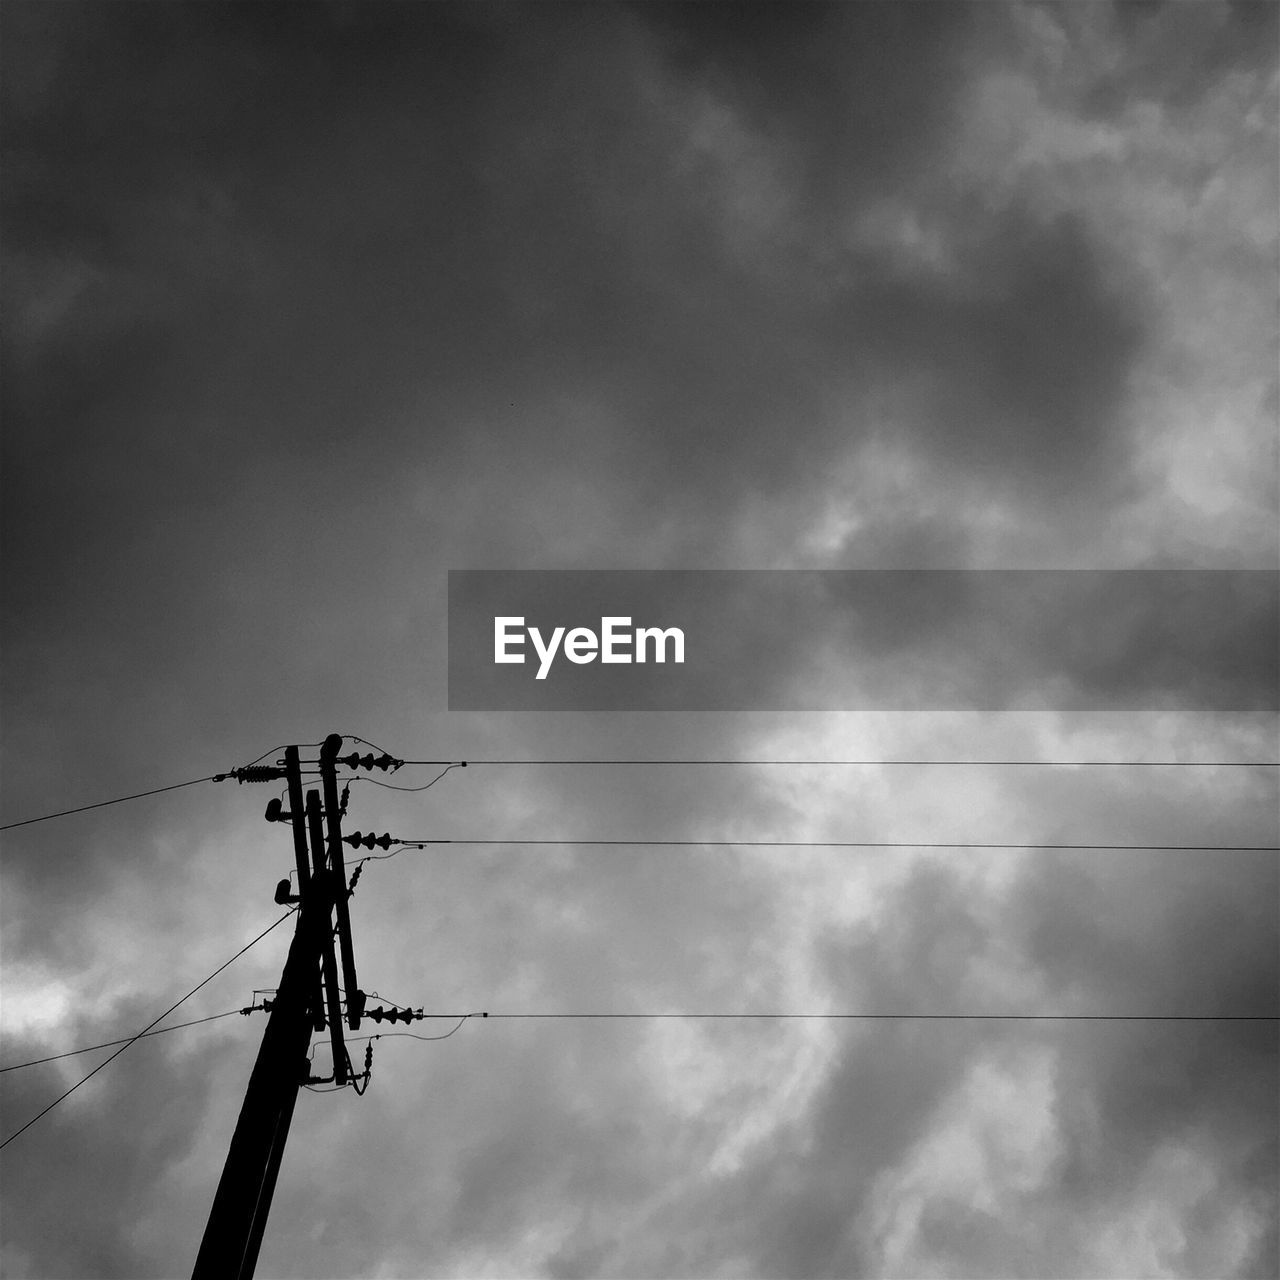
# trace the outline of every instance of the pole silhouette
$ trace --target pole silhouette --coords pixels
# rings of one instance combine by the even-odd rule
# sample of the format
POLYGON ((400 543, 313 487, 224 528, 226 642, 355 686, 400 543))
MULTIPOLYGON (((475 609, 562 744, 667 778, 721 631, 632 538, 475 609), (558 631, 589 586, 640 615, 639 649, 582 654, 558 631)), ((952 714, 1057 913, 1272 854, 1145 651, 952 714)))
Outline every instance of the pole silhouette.
MULTIPOLYGON (((302 768, 298 746, 288 746, 277 765, 255 766, 236 775, 240 781, 285 781, 290 810, 285 816, 278 798, 267 806, 268 821, 291 821, 299 894, 291 895, 287 878, 276 889, 276 902, 299 904, 297 925, 229 1149, 194 1266, 191 1280, 252 1280, 300 1086, 311 1081, 308 1054, 312 1033, 329 1029, 333 1058, 333 1083, 358 1087, 359 1075, 353 1079, 344 1042, 339 972, 346 992, 346 1017, 352 1031, 358 1028, 366 997, 356 986, 341 828, 346 799, 339 800, 335 776, 342 736, 330 735, 322 746, 318 762, 323 792, 311 789, 303 799, 302 768), (338 938, 335 951, 333 918, 336 909, 338 938)), ((367 1054, 364 1080, 367 1088, 369 1066, 367 1054)))
POLYGON ((309 1072, 308 1052, 313 1028, 312 993, 325 939, 330 937, 331 911, 339 889, 336 875, 328 869, 312 876, 302 896, 298 922, 270 1016, 250 1079, 192 1274, 192 1280, 249 1280, 253 1275, 298 1091, 309 1072))

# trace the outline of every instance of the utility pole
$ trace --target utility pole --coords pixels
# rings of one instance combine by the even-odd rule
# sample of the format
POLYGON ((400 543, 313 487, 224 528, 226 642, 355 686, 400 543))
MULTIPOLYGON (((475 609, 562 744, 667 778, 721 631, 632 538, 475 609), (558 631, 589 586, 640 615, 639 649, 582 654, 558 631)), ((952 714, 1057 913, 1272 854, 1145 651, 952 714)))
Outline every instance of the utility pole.
POLYGON ((276 889, 277 902, 299 902, 298 921, 270 1016, 249 1082, 193 1271, 193 1280, 252 1280, 300 1084, 308 1081, 310 1035, 329 1024, 336 1084, 346 1084, 351 1078, 343 1036, 333 918, 335 906, 349 1026, 357 1030, 366 998, 356 987, 341 836, 342 805, 338 799, 335 770, 342 737, 331 734, 322 747, 318 763, 323 793, 311 791, 303 801, 302 764, 297 746, 289 746, 276 766, 252 766, 237 772, 239 781, 285 781, 291 811, 285 815, 278 799, 268 804, 267 819, 291 821, 299 894, 291 896, 287 879, 276 889))

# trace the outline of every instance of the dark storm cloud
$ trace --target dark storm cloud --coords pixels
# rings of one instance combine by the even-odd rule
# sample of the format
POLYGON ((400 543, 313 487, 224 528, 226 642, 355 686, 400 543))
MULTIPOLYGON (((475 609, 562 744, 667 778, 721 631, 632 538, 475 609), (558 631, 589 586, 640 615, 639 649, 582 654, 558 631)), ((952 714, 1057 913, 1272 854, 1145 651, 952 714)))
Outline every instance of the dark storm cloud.
MULTIPOLYGON (((200 726, 192 776, 212 753, 242 749, 241 697, 294 719, 297 705, 341 705, 366 677, 369 629, 431 597, 423 554, 536 563, 574 531, 555 529, 566 487, 600 494, 589 539, 576 544, 596 562, 644 563, 657 529, 686 565, 733 557, 740 513, 761 495, 801 496, 874 433, 842 401, 903 380, 922 406, 904 428, 912 447, 1021 491, 1068 496, 1096 458, 1124 459, 1112 421, 1134 322, 1105 286, 1079 227, 992 229, 975 213, 967 271, 935 292, 868 261, 849 280, 829 278, 831 177, 850 204, 929 161, 944 137, 968 24, 961 6, 847 6, 729 21, 725 13, 556 7, 125 5, 5 5, 7 318, 4 345, 7 740, 27 743, 32 777, 101 778, 103 791, 127 790, 149 763, 122 755, 108 728, 126 701, 140 742, 200 726), (744 255, 725 243, 716 153, 689 167, 690 124, 705 103, 724 104, 796 183, 794 241, 744 255), (431 496, 415 514, 411 484, 431 496)), ((400 649, 380 657, 402 681, 422 678, 400 649)))
MULTIPOLYGON (((647 114, 639 49, 650 39, 670 58, 664 94, 724 94, 806 183, 817 174, 851 183, 850 201, 919 165, 938 144, 965 30, 962 7, 865 5, 742 15, 705 6, 660 13, 539 8, 489 23, 445 7, 378 7, 365 13, 276 6, 255 17, 215 5, 191 14, 129 5, 33 20, 48 70, 20 99, 11 133, 10 246, 30 267, 45 306, 63 288, 71 312, 36 340, 19 331, 11 404, 63 435, 63 477, 90 505, 126 487, 110 475, 113 445, 142 482, 229 491, 250 466, 237 449, 268 467, 305 448, 337 449, 347 431, 374 428, 373 461, 444 447, 479 409, 489 431, 510 434, 493 408, 552 388, 584 391, 622 430, 620 461, 654 502, 670 487, 731 504, 745 492, 810 479, 850 442, 821 400, 824 378, 898 378, 927 350, 923 375, 941 397, 972 383, 954 424, 930 427, 925 444, 995 472, 1062 474, 1099 448, 1133 348, 1134 319, 1102 285, 1081 230, 993 227, 974 265, 981 289, 953 297, 884 278, 807 297, 780 291, 726 251, 704 190, 672 167, 684 141, 678 127, 647 114), (428 423, 424 438, 387 425, 390 414, 425 388, 453 420, 428 423), (86 446, 87 413, 102 445, 86 446)), ((814 276, 825 237, 820 200, 801 197, 795 281, 814 276)), ((113 508, 104 529, 115 533, 127 516, 113 508)))
POLYGON ((944 136, 967 25, 961 6, 847 6, 734 20, 719 11, 419 6, 105 6, 6 5, 5 249, 14 267, 5 293, 6 695, 11 731, 39 743, 45 726, 76 716, 89 737, 48 744, 67 776, 136 777, 109 745, 110 706, 123 697, 152 726, 188 721, 230 745, 236 687, 279 700, 271 679, 314 633, 343 638, 304 680, 310 692, 360 669, 359 612, 424 598, 422 547, 441 547, 437 530, 404 500, 410 477, 432 487, 444 526, 491 562, 540 558, 567 483, 602 494, 590 543, 595 562, 642 560, 656 528, 686 564, 732 556, 739 513, 760 495, 803 495, 874 433, 842 399, 904 384, 918 405, 903 429, 910 447, 1020 492, 1065 496, 1126 453, 1113 417, 1134 345, 1134 316, 1106 285, 1083 231, 1022 216, 995 229, 975 212, 965 273, 932 289, 867 260, 849 280, 829 278, 831 182, 847 206, 926 163, 944 136), (716 154, 688 167, 689 123, 706 102, 726 104, 796 184, 792 245, 761 244, 766 269, 725 243, 716 154), (340 620, 326 607, 325 582, 347 601, 340 620), (355 550, 377 531, 377 552, 355 550))
POLYGON ((679 74, 706 85, 732 103, 758 132, 780 144, 801 172, 805 196, 829 213, 830 201, 893 183, 935 146, 946 125, 950 97, 961 82, 971 19, 962 6, 934 3, 903 5, 881 0, 854 5, 806 2, 784 5, 714 1, 710 3, 637 5, 679 74))
POLYGON ((1100 78, 1088 104, 1102 115, 1111 115, 1139 96, 1164 101, 1178 109, 1194 105, 1228 73, 1273 68, 1280 53, 1277 43, 1277 26, 1280 10, 1271 0, 1230 0, 1224 5, 1185 6, 1160 0, 1113 0, 1118 30, 1126 37, 1126 56, 1100 78))
MULTIPOLYGON (((1180 1141, 1213 1157, 1228 1195, 1273 1205, 1278 1192, 1276 1159, 1280 1143, 1280 1110, 1275 1089, 1280 1043, 1275 1019, 1280 988, 1280 885, 1271 855, 1215 855, 1231 864, 1215 870, 1206 859, 1180 855, 1157 866, 1141 858, 1097 876, 1053 861, 1027 878, 1017 901, 1029 958, 1058 990, 1112 1011, 1141 1004, 1151 1011, 1232 1013, 1273 1018, 1265 1023, 1106 1025, 1064 1055, 1063 1105, 1067 1151, 1055 1189, 1076 1207, 1099 1202, 1114 1188, 1123 1187, 1160 1145, 1180 1141), (1096 1123, 1109 1138, 1100 1145, 1093 1136, 1096 1123)), ((1270 1275, 1276 1268, 1276 1240, 1271 1232, 1239 1273, 1247 1277, 1270 1275)), ((1190 1275, 1207 1269, 1194 1237, 1187 1240, 1184 1266, 1190 1275)))
MULTIPOLYGON (((130 1280, 144 1274, 163 1274, 167 1264, 134 1226, 170 1196, 170 1171, 189 1156, 202 1131, 201 1122, 221 1078, 242 1068, 237 1046, 214 1031, 197 1046, 164 1046, 162 1039, 143 1042, 128 1051, 135 1056, 129 1071, 107 1069, 74 1095, 75 1100, 40 1122, 45 1132, 31 1135, 40 1146, 41 1178, 30 1177, 32 1154, 15 1158, 6 1151, 0 1181, 5 1207, 5 1248, 16 1275, 76 1277, 95 1275, 106 1280, 130 1280), (174 1078, 184 1081, 180 1092, 172 1088, 174 1078)), ((109 1053, 102 1053, 0 1077, 6 1137, 109 1053)), ((84 1018, 77 1023, 88 1044, 114 1037, 122 1025, 142 1028, 155 1014, 138 1001, 130 1009, 113 1009, 113 1021, 84 1018)), ((33 1049, 35 1041, 6 1040, 6 1063, 33 1049)))
POLYGON ((886 1028, 873 1037, 850 1043, 806 1121, 815 1147, 806 1153, 805 1181, 815 1177, 826 1198, 804 1193, 784 1194, 772 1203, 768 1233, 761 1239, 756 1273, 790 1279, 874 1274, 874 1261, 866 1256, 854 1230, 860 1204, 878 1173, 893 1166, 928 1129, 933 1111, 948 1087, 955 1085, 955 1063, 976 1042, 977 1036, 928 1036, 928 1027, 886 1028))
POLYGON ((926 455, 995 480, 1003 475, 1048 497, 1053 490, 1106 482, 1107 467, 1125 468, 1129 443, 1117 417, 1145 329, 1145 306, 1134 282, 1116 278, 1082 224, 1069 217, 1047 223, 1024 209, 1013 208, 991 219, 979 219, 962 241, 959 270, 951 277, 922 286, 869 273, 872 282, 865 292, 856 288, 834 309, 838 324, 848 322, 847 350, 882 362, 886 378, 900 378, 920 396, 921 413, 913 429, 926 455))
MULTIPOLYGON (((996 215, 981 197, 938 208, 946 266, 905 266, 851 232, 870 205, 925 202, 974 77, 970 6, 51 5, 0 5, 4 151, 5 821, 228 768, 280 742, 358 731, 421 756, 737 756, 759 726, 743 718, 443 716, 443 570, 464 565, 675 565, 791 562, 791 535, 745 540, 761 503, 776 503, 780 529, 803 528, 843 464, 879 492, 878 445, 1051 526, 1060 508, 1098 513, 1130 483, 1127 382, 1148 336, 1149 306, 1083 219, 1046 217, 1031 197, 996 215)), ((641 1237, 658 1239, 647 1274, 705 1274, 735 1257, 764 1276, 847 1274, 870 1262, 849 1210, 926 1135, 926 1116, 994 1037, 987 1029, 848 1040, 809 1116, 730 1173, 701 1181, 708 1130, 744 1111, 735 1092, 698 1117, 672 1098, 724 1066, 721 1038, 690 1051, 691 1076, 628 1033, 491 1023, 439 1044, 379 1043, 375 1092, 363 1103, 303 1094, 261 1270, 295 1274, 440 1273, 537 1261, 560 1275, 622 1273, 641 1237), (576 1219, 564 1241, 537 1234, 565 1205, 576 1219), (658 1204, 674 1182, 682 1194, 670 1237, 658 1204)), ((702 857, 520 856, 504 847, 468 855, 415 853, 365 867, 356 925, 362 980, 419 1003, 565 1008, 575 1001, 731 1008, 781 988, 784 954, 777 879, 702 857)), ((1003 964, 1009 940, 1055 996, 1252 999, 1267 979, 1267 875, 1156 897, 1154 885, 1027 874, 1014 901, 1027 926, 997 935, 967 886, 921 872, 859 936, 834 938, 826 958, 834 996, 972 1002, 992 996, 976 957, 1003 964), (1117 920, 1132 906, 1159 967, 1136 959, 1117 920), (1240 921, 1217 966, 1189 953, 1240 921)), ((253 933, 291 853, 259 819, 267 793, 226 783, 5 834, 5 951, 86 1000, 145 985, 116 953, 145 947, 147 967, 202 948, 204 974, 253 933)), ((108 1070, 5 1152, 5 1249, 28 1250, 33 1273, 173 1274, 190 1264, 256 1040, 234 1019, 236 1051, 173 1049, 165 1072, 108 1070)), ((798 814, 745 770, 597 774, 471 771, 417 797, 353 787, 362 826, 413 834, 671 837, 787 826, 798 814)), ((1273 1049, 1256 1039, 1152 1038, 1123 1034, 1061 1041, 1074 1107, 1100 1098, 1126 1148, 1099 1156, 1081 1138, 1056 1191, 1087 1209, 1137 1167, 1158 1123, 1194 1115, 1232 1187, 1267 1189, 1272 1149, 1244 1138, 1273 1049)), ((1270 655, 1244 643, 1228 607, 1173 638, 1126 626, 1105 651, 1053 614, 1020 655, 1029 671, 1061 660, 1092 697, 1158 699, 1168 680, 1141 660, 1149 641, 1206 674, 1188 704, 1266 686, 1270 655)), ((942 593, 842 638, 891 657, 904 629, 966 627, 973 602, 942 593)), ((960 500, 916 514, 888 488, 894 517, 954 549, 973 517, 960 500)), ((57 1036, 102 1040, 153 1017, 158 1001, 64 1019, 57 1036)), ((5 1134, 49 1098, 19 1072, 6 1078, 5 1134)), ((960 1260, 974 1221, 936 1211, 924 1231, 960 1260)), ((1006 1231, 991 1272, 1025 1268, 1006 1231)), ((835 644, 840 600, 820 602, 835 644)))
POLYGON ((1117 1013, 1137 1008, 1180 1014, 1216 1012, 1244 1015, 1274 1015, 1280 990, 1276 905, 1280 885, 1273 855, 1230 851, 1213 855, 1181 853, 1119 857, 1095 868, 1047 858, 1036 875, 1027 875, 1014 910, 1030 959, 1064 997, 1087 995, 1100 1009, 1117 1013), (1158 877, 1160 892, 1148 892, 1158 877))
MULTIPOLYGON (((948 1274, 1083 1274, 1079 1224, 1106 1213, 1109 1202, 1135 1183, 1160 1143, 1184 1143, 1218 1167, 1221 1183, 1201 1206, 1207 1226, 1237 1202, 1274 1203, 1280 1124, 1274 1086, 1280 1045, 1274 1023, 1145 1024, 889 1023, 851 1032, 804 1123, 733 1179, 718 1210, 721 1221, 754 1221, 751 1274, 798 1277, 874 1274, 883 1265, 866 1216, 878 1179, 898 1167, 936 1121, 936 1111, 978 1061, 995 1052, 1050 1048, 1058 1063, 1056 1112, 1065 1144, 1045 1183, 1023 1193, 1012 1220, 939 1196, 928 1199, 917 1244, 945 1262, 948 1274), (1021 1230, 1036 1222, 1039 1247, 1027 1253, 1021 1230)), ((1236 858, 1226 876, 1201 853, 1156 862, 1150 855, 1128 855, 1125 864, 1060 857, 1028 859, 1011 897, 998 907, 965 873, 923 863, 887 900, 875 923, 855 937, 828 935, 825 963, 841 1004, 889 1012, 1016 1012, 992 992, 992 968, 1011 966, 1044 987, 1037 1011, 1241 1013, 1274 1017, 1280 980, 1277 870, 1271 857, 1236 858)), ((1216 1263, 1191 1236, 1174 1262, 1178 1274, 1206 1274, 1216 1263)), ((1257 1278, 1274 1268, 1274 1241, 1265 1241, 1237 1274, 1257 1278)))

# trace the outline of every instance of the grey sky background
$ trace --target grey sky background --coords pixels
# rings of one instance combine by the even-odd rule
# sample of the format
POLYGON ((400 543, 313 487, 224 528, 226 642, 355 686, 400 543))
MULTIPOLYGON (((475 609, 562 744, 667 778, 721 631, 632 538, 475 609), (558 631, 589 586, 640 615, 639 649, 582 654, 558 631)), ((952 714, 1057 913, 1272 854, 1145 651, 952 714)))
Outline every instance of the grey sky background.
MULTIPOLYGON (((445 572, 463 568, 1277 568, 1277 7, 1268 3, 710 5, 8 4, 0 9, 3 109, 3 822, 226 770, 281 744, 358 733, 402 758, 863 758, 1276 760, 1275 714, 1211 712, 1202 698, 1142 703, 1151 672, 1107 659, 1133 647, 1074 620, 1125 710, 844 714, 448 713, 445 572)), ((282 1277, 1266 1277, 1277 1272, 1278 1034, 1273 1023, 489 1022, 437 1043, 379 1039, 369 1094, 301 1095, 258 1271, 282 1277)), ((350 906, 363 987, 429 1011, 1277 1013, 1280 878, 1274 853, 519 847, 499 844, 410 851, 367 865, 350 906)), ((540 768, 458 769, 418 796, 353 785, 349 827, 414 837, 871 840, 1275 846, 1276 769, 540 768)), ((293 863, 287 832, 260 820, 271 789, 221 782, 4 833, 0 922, 2 1066, 136 1031, 277 917, 271 890, 293 863)), ((165 1277, 189 1273, 264 1022, 260 1013, 141 1041, 0 1154, 0 1271, 12 1277, 165 1277)), ((284 925, 175 1014, 176 1021, 241 1007, 279 977, 284 925)), ((100 1060, 89 1055, 0 1076, 5 1135, 100 1060)), ((1211 617, 1185 650, 1208 655, 1231 621, 1211 617)), ((836 665, 801 675, 818 694, 851 678, 836 665)))

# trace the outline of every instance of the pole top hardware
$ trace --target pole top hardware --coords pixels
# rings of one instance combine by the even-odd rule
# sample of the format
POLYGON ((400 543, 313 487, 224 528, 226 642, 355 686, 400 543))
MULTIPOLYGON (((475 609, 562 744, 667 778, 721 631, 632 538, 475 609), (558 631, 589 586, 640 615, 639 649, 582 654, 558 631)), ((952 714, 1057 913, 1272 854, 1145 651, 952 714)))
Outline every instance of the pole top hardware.
POLYGON ((381 1005, 372 1009, 366 1010, 364 1016, 378 1023, 384 1020, 393 1023, 400 1021, 407 1023, 413 1020, 421 1020, 426 1016, 421 1008, 416 1010, 406 1009, 384 1009, 381 1005))
POLYGON ((223 777, 234 777, 238 783, 263 783, 287 777, 285 768, 263 765, 251 765, 234 769, 223 777))
POLYGON ((363 847, 369 849, 376 847, 386 850, 394 843, 401 843, 392 838, 387 832, 375 837, 373 833, 362 833, 358 831, 342 837, 343 842, 350 844, 354 848, 363 847))
POLYGON ((291 892, 291 882, 287 877, 279 881, 275 889, 274 900, 278 905, 285 905, 301 902, 301 896, 291 892))
POLYGON ((264 817, 267 822, 287 822, 292 820, 292 814, 284 810, 282 801, 279 797, 275 797, 269 801, 265 811, 264 817))
POLYGON ((335 758, 335 763, 342 764, 351 769, 363 768, 370 771, 375 768, 385 771, 390 770, 394 771, 402 766, 403 762, 385 753, 377 757, 370 753, 361 756, 354 752, 346 756, 335 758))

